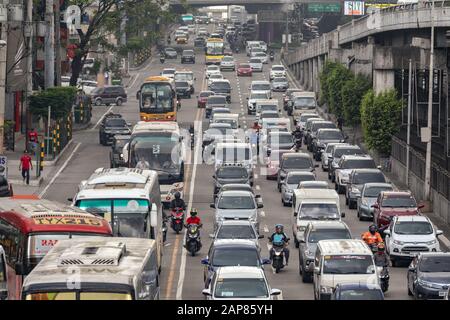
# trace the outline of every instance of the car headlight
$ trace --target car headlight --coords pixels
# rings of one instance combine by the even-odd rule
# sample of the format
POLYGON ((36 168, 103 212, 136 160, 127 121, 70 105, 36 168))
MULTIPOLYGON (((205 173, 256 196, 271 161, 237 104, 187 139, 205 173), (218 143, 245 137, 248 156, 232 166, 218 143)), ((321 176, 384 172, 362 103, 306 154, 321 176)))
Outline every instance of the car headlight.
POLYGON ((320 293, 329 294, 331 294, 333 291, 333 287, 327 286, 320 286, 320 293))
POLYGON ((325 148, 325 143, 320 143, 319 146, 319 148, 325 148))
POLYGON ((404 243, 404 242, 396 240, 394 240, 393 243, 397 245, 403 245, 404 243))
POLYGON ((352 193, 359 195, 360 194, 360 190, 358 188, 354 187, 352 187, 351 192, 352 193))
POLYGON ((280 176, 281 178, 285 178, 286 177, 286 173, 284 172, 280 172, 280 176))
POLYGON ((419 278, 418 283, 422 286, 430 288, 441 289, 442 287, 442 285, 434 283, 420 279, 419 278))
POLYGON ((368 206, 368 201, 366 200, 362 200, 361 203, 361 205, 366 206, 368 206))
POLYGON ((437 240, 436 239, 426 242, 427 245, 433 245, 437 243, 437 240))
POLYGON ((308 259, 314 259, 315 252, 312 251, 308 249, 306 251, 305 249, 305 254, 308 259))
POLYGON ((301 232, 305 231, 306 227, 307 226, 297 226, 297 230, 300 232, 301 232))

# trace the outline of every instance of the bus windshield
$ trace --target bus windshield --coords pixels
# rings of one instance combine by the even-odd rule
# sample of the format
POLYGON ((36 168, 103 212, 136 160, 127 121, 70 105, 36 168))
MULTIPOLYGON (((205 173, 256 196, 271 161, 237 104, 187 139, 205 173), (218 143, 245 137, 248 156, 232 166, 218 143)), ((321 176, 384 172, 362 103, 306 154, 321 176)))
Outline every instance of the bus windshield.
POLYGON ((130 143, 130 167, 136 167, 137 163, 143 164, 150 169, 170 173, 177 173, 180 168, 179 158, 179 152, 175 152, 181 147, 178 134, 172 133, 151 133, 151 135, 139 136, 134 137, 130 143))
POLYGON ((26 300, 132 300, 132 296, 130 293, 114 292, 95 292, 91 291, 87 292, 78 292, 70 291, 58 292, 43 292, 27 294, 26 296, 26 300))
POLYGON ((171 85, 167 83, 144 83, 141 88, 140 107, 140 112, 153 113, 163 113, 170 112, 174 111, 174 94, 171 85))
POLYGON ((114 235, 121 237, 129 237, 142 238, 146 237, 146 234, 144 226, 148 218, 150 204, 148 200, 144 199, 87 199, 77 201, 77 206, 82 209, 88 211, 95 211, 103 215, 106 220, 112 223, 114 235))
POLYGON ((206 47, 206 54, 209 55, 221 55, 223 54, 224 44, 223 42, 207 42, 206 47))

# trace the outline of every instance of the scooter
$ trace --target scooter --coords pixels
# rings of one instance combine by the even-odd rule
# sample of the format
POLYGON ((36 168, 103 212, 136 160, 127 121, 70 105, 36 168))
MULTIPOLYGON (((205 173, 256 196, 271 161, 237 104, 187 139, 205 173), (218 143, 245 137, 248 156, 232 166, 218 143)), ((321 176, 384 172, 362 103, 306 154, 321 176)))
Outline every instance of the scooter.
POLYGON ((272 266, 275 270, 276 273, 279 273, 282 268, 284 268, 285 264, 284 263, 284 244, 280 245, 273 244, 272 247, 273 253, 272 266))
POLYGON ((165 61, 165 57, 163 56, 160 57, 160 62, 163 64, 165 61))
POLYGON ((270 61, 273 62, 274 60, 274 54, 271 53, 270 56, 270 61))
POLYGON ((195 145, 195 142, 194 133, 190 133, 191 139, 191 150, 193 150, 195 145))
POLYGON ((180 233, 183 227, 184 217, 184 212, 183 208, 177 207, 178 208, 174 208, 171 213, 171 228, 178 234, 180 233))
POLYGON ((302 144, 302 140, 301 136, 300 138, 295 138, 294 136, 295 142, 295 152, 299 152, 301 150, 302 144))
POLYGON ((388 290, 389 286, 389 278, 390 280, 389 270, 388 266, 377 266, 379 276, 380 280, 380 286, 383 292, 385 292, 388 290))
POLYGON ((202 245, 200 239, 200 233, 199 229, 201 228, 201 225, 194 224, 190 224, 185 226, 187 229, 187 235, 185 247, 187 251, 191 252, 191 256, 195 256, 196 253, 201 249, 202 245))

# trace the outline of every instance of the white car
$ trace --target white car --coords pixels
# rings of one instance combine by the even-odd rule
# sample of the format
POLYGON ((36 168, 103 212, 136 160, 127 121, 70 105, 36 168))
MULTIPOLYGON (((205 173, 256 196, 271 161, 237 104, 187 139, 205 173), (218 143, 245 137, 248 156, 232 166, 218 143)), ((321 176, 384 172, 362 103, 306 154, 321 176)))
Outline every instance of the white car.
POLYGON ((377 167, 374 161, 370 156, 366 155, 343 155, 338 163, 338 167, 335 171, 335 190, 340 194, 345 194, 346 190, 352 170, 357 169, 373 169, 377 167))
POLYGON ((206 69, 206 78, 208 78, 211 76, 209 75, 216 74, 221 74, 220 67, 216 65, 209 65, 206 69))
POLYGON ((256 57, 252 58, 250 58, 248 64, 249 62, 250 67, 251 67, 253 72, 263 72, 263 64, 260 58, 256 57))
POLYGON ((273 65, 270 72, 270 80, 271 80, 276 77, 286 77, 286 70, 284 66, 282 65, 273 65))
POLYGON ((174 79, 175 74, 176 70, 177 69, 171 68, 166 68, 161 72, 161 76, 163 76, 169 78, 174 79))
POLYGON ((208 300, 272 300, 273 296, 281 295, 281 290, 277 289, 271 289, 269 285, 263 269, 261 267, 243 266, 228 266, 226 267, 219 267, 212 277, 207 289, 204 289, 202 292, 208 300))
POLYGON ((253 57, 260 58, 263 63, 266 64, 267 64, 269 59, 268 58, 267 54, 264 52, 258 52, 254 54, 253 57))
POLYGON ((210 87, 211 83, 217 80, 223 80, 224 78, 224 76, 222 74, 218 73, 213 73, 215 74, 211 74, 208 78, 207 83, 208 88, 210 87))
POLYGON ((401 260, 405 261, 409 261, 416 256, 417 253, 422 252, 437 252, 441 250, 437 236, 442 235, 443 231, 434 229, 435 228, 428 217, 418 215, 416 216, 395 216, 392 221, 388 229, 384 230, 385 236, 386 250, 389 256, 393 266, 397 266, 397 262, 401 260))
POLYGON ((236 63, 234 58, 231 56, 224 56, 220 64, 220 70, 231 70, 235 71, 236 67, 236 63))
POLYGON ((256 101, 259 100, 265 100, 270 99, 270 97, 267 91, 251 91, 250 95, 249 95, 247 104, 248 114, 256 114, 256 101))
POLYGON ((85 94, 90 95, 95 88, 96 90, 98 83, 97 85, 97 81, 89 80, 83 80, 78 84, 78 88, 83 90, 85 94))

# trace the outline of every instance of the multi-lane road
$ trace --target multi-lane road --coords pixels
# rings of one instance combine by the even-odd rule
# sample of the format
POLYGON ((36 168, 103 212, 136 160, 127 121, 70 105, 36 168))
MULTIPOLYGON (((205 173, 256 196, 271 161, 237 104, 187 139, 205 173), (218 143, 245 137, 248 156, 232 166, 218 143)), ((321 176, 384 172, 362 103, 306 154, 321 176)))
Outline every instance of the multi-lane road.
MULTIPOLYGON (((203 248, 195 258, 187 254, 183 247, 184 234, 176 235, 170 228, 164 250, 161 287, 161 299, 203 299, 202 290, 204 286, 203 277, 203 265, 199 262, 207 253, 211 240, 208 236, 213 230, 213 209, 208 205, 212 202, 213 182, 213 167, 198 160, 186 167, 185 199, 189 206, 197 209, 203 222, 202 236, 203 248)), ((48 183, 36 190, 42 197, 61 202, 65 202, 74 195, 81 180, 88 178, 95 169, 101 167, 109 167, 109 154, 110 148, 101 146, 98 140, 98 125, 75 134, 73 147, 62 160, 60 165, 48 179, 48 183)), ((203 109, 197 109, 196 93, 206 87, 204 56, 203 50, 196 50, 196 65, 180 64, 180 59, 174 60, 169 59, 163 64, 156 58, 140 70, 132 73, 132 78, 127 89, 128 102, 119 107, 94 106, 94 123, 100 120, 103 114, 109 111, 120 112, 127 121, 137 123, 139 116, 137 102, 135 97, 139 86, 146 77, 159 74, 163 68, 191 69, 195 74, 196 78, 195 84, 196 92, 191 99, 183 99, 181 109, 178 114, 178 121, 184 124, 190 124, 197 120, 203 120, 202 131, 207 129, 203 109)), ((264 208, 259 211, 262 233, 266 236, 261 240, 263 257, 268 257, 267 237, 273 232, 275 223, 284 224, 285 228, 291 238, 292 209, 281 204, 281 198, 274 181, 266 180, 262 164, 257 163, 254 188, 263 198, 264 208)), ((271 286, 282 290, 282 299, 313 299, 313 285, 302 283, 298 267, 298 251, 292 242, 290 246, 291 256, 289 265, 278 274, 274 273, 270 265, 265 266, 267 276, 271 286)), ((246 100, 251 80, 268 80, 271 63, 264 65, 263 73, 254 73, 252 77, 237 77, 236 72, 224 71, 223 76, 231 82, 232 89, 231 109, 233 113, 240 113, 241 129, 249 129, 256 117, 247 115, 246 100)), ((391 278, 390 288, 384 296, 388 299, 408 299, 406 281, 406 267, 390 268, 391 278)), ((362 232, 367 230, 370 222, 360 222, 356 216, 356 210, 349 210, 345 205, 345 200, 341 194, 341 210, 347 214, 343 220, 350 228, 354 237, 359 238, 362 232)), ((236 62, 247 62, 248 58, 245 53, 235 54, 236 62)), ((327 181, 327 174, 318 167, 317 172, 317 179, 327 181)), ((196 151, 200 154, 202 140, 196 139, 196 151)), ((274 99, 278 99, 281 109, 282 93, 274 93, 274 99)), ((279 63, 278 55, 274 63, 279 63)))

